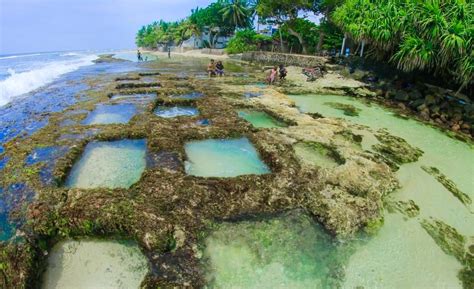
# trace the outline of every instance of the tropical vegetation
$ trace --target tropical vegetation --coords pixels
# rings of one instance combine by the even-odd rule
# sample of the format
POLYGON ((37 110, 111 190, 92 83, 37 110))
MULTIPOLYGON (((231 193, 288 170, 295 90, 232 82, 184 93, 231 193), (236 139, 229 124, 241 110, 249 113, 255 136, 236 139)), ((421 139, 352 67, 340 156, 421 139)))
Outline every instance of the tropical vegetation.
POLYGON ((253 1, 239 0, 218 0, 206 7, 193 9, 189 17, 183 20, 175 22, 158 21, 141 28, 137 34, 136 42, 138 46, 154 48, 158 45, 172 45, 179 46, 185 41, 193 36, 207 35, 203 45, 212 48, 216 46, 217 39, 221 36, 232 37, 228 43, 227 53, 239 53, 255 49, 310 54, 340 50, 343 37, 367 52, 365 56, 393 64, 403 71, 425 71, 447 79, 452 79, 463 88, 474 85, 474 52, 473 47, 474 21, 474 2, 466 0, 386 0, 382 1, 360 0, 260 0, 253 1), (267 24, 274 28, 268 36, 263 36, 254 31, 254 25, 267 24), (308 16, 318 16, 319 24, 308 20, 308 16))
POLYGON ((369 44, 371 55, 380 60, 386 60, 396 64, 398 68, 407 71, 417 70, 430 72, 440 76, 456 80, 462 87, 473 85, 474 71, 474 52, 473 47, 474 25, 474 2, 465 0, 426 0, 422 1, 390 0, 385 1, 353 0, 347 0, 336 9, 333 15, 334 21, 352 38, 357 41, 364 41, 369 44))

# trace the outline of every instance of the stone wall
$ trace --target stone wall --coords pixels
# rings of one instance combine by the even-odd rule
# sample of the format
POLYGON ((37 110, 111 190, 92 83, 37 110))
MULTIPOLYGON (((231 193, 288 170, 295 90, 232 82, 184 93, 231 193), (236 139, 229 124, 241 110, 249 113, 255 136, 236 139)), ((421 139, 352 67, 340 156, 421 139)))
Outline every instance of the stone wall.
POLYGON ((322 66, 329 60, 324 57, 304 55, 292 54, 277 53, 269 52, 247 52, 242 55, 242 60, 248 61, 252 61, 275 65, 280 64, 291 65, 305 67, 311 67, 322 66))

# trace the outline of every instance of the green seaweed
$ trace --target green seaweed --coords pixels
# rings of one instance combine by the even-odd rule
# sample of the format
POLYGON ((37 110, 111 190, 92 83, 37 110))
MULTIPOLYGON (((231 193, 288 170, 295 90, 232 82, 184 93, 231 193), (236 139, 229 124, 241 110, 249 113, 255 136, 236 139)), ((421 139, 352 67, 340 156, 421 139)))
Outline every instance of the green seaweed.
POLYGON ((394 136, 383 130, 382 130, 375 134, 376 138, 379 140, 380 144, 373 145, 373 149, 383 156, 381 158, 388 160, 387 164, 393 168, 398 168, 398 165, 417 161, 423 154, 423 151, 418 148, 414 147, 409 144, 402 138, 394 136))
POLYGON ((425 219, 420 223, 425 230, 433 239, 440 248, 447 254, 453 256, 464 266, 458 274, 458 278, 462 281, 464 289, 470 289, 474 283, 472 272, 474 272, 474 254, 471 250, 472 245, 468 247, 467 245, 468 241, 466 237, 458 233, 456 229, 439 220, 434 219, 428 220, 425 219))
POLYGON ((410 218, 417 217, 419 214, 420 209, 418 205, 412 200, 411 200, 406 201, 388 202, 387 209, 392 212, 397 211, 410 218))
POLYGON ((449 191, 462 203, 466 206, 468 207, 472 202, 471 198, 466 194, 459 189, 456 184, 445 175, 439 171, 440 170, 434 167, 430 167, 422 166, 422 169, 427 173, 431 175, 449 191))
POLYGON ((352 105, 348 104, 339 103, 335 102, 326 102, 324 104, 336 109, 343 111, 344 115, 351 116, 359 116, 359 114, 361 110, 352 105))

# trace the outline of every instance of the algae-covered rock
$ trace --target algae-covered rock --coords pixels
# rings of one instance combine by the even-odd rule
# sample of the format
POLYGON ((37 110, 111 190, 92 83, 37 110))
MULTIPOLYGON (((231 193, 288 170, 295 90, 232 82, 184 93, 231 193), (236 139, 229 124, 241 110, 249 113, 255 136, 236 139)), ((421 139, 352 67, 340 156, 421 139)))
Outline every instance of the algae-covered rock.
POLYGON ((471 198, 457 187, 456 184, 445 175, 438 170, 438 169, 434 167, 430 167, 422 166, 422 169, 429 174, 436 178, 436 180, 440 183, 449 191, 462 203, 466 206, 468 206, 473 203, 472 202, 471 198))
POLYGON ((421 222, 422 226, 426 231, 434 240, 437 244, 445 253, 453 256, 457 258, 460 262, 464 262, 465 252, 465 244, 466 240, 464 236, 458 233, 456 229, 439 220, 426 220, 426 219, 421 222))
POLYGON ((457 274, 463 284, 463 289, 469 289, 473 288, 474 282, 473 274, 474 270, 474 251, 473 244, 469 244, 469 242, 474 242, 474 238, 471 237, 471 240, 457 232, 456 229, 441 221, 436 219, 428 220, 424 219, 421 223, 422 226, 433 239, 436 243, 446 254, 454 256, 463 266, 463 269, 457 274))
POLYGON ((351 116, 358 116, 360 111, 361 110, 352 105, 348 104, 339 103, 335 102, 326 102, 325 105, 327 105, 333 108, 340 110, 344 112, 344 115, 351 116))
POLYGON ((92 61, 97 64, 102 63, 107 63, 122 62, 126 62, 127 60, 122 59, 114 58, 114 54, 101 54, 103 55, 98 55, 100 56, 96 59, 92 61))
POLYGON ((120 83, 116 85, 116 89, 130 89, 143 88, 160 87, 161 85, 160 83, 156 82, 148 82, 144 83, 120 83))
POLYGON ((419 214, 420 209, 418 205, 412 200, 407 200, 409 201, 405 201, 389 202, 387 204, 387 209, 390 211, 397 211, 406 216, 410 218, 412 218, 418 216, 419 214))
POLYGON ((9 288, 22 289, 31 288, 36 278, 40 278, 35 274, 39 274, 39 270, 35 270, 37 265, 35 262, 38 253, 36 249, 27 242, 13 242, 11 243, 0 243, 0 288, 9 288))
POLYGON ((410 145, 402 138, 394 136, 383 130, 381 130, 375 134, 380 143, 373 146, 373 149, 379 153, 385 158, 394 163, 400 165, 406 163, 414 162, 418 160, 421 155, 422 157, 423 151, 417 148, 410 145))

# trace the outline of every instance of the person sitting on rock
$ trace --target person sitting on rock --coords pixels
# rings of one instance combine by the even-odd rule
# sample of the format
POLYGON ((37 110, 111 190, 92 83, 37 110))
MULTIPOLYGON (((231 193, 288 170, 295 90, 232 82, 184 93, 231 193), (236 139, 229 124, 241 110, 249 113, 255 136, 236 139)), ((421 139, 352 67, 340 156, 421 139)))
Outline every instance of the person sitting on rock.
POLYGON ((271 70, 267 78, 267 81, 269 85, 273 84, 275 81, 278 75, 278 67, 276 66, 274 66, 271 70))
POLYGON ((216 65, 216 74, 221 77, 224 75, 224 66, 222 62, 223 61, 218 61, 216 65))
POLYGON ((211 59, 210 62, 207 67, 207 70, 209 77, 215 76, 216 74, 216 67, 214 59, 211 59))
POLYGON ((287 71, 283 64, 280 64, 279 67, 279 75, 280 81, 286 80, 285 79, 287 75, 287 71))

